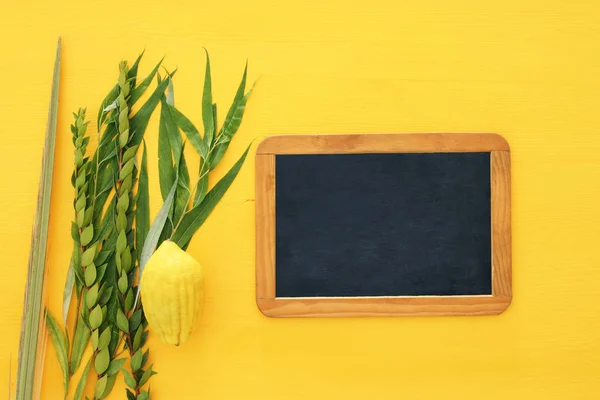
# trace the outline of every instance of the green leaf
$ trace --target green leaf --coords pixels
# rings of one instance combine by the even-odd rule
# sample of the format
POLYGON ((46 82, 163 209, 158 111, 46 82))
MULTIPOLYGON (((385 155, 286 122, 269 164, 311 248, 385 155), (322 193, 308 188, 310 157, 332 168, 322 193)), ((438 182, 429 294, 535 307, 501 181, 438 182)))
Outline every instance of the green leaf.
MULTIPOLYGON (((147 153, 145 143, 142 158, 138 188, 136 207, 136 249, 142 249, 148 233, 150 225, 149 185, 148 181, 147 158, 147 153)), ((141 254, 138 250, 138 265, 139 263, 139 255, 141 254)))
POLYGON ((106 327, 102 333, 99 337, 97 349, 102 350, 106 348, 107 348, 110 343, 112 336, 111 331, 111 327, 106 327))
POLYGON ((143 326, 141 329, 137 329, 137 330, 134 337, 133 344, 133 349, 131 350, 135 351, 139 349, 141 344, 141 339, 144 332, 143 326))
POLYGON ((186 135, 191 144, 202 158, 204 160, 206 160, 208 156, 208 149, 206 145, 203 141, 198 130, 188 118, 178 110, 175 107, 168 105, 174 120, 177 125, 186 135))
POLYGON ((85 274, 85 282, 86 286, 90 286, 96 281, 97 273, 96 267, 92 264, 86 267, 85 274))
POLYGON ((107 285, 109 284, 104 284, 101 289, 99 293, 99 296, 98 303, 102 306, 106 305, 110 299, 112 295, 112 292, 113 288, 109 286, 107 285))
POLYGON ((152 370, 153 366, 153 364, 152 364, 147 368, 149 369, 145 370, 141 377, 139 382, 139 386, 143 386, 149 379, 152 376, 158 374, 152 370))
POLYGON ((82 257, 81 262, 82 266, 86 267, 90 265, 93 261, 96 254, 96 245, 95 245, 91 247, 90 247, 84 251, 82 257))
POLYGON ((170 80, 169 81, 167 89, 166 101, 169 105, 174 106, 174 90, 173 81, 170 77, 166 79, 170 80))
POLYGON ((161 105, 161 111, 159 123, 158 150, 158 159, 159 181, 161 193, 163 200, 166 199, 167 195, 175 180, 175 172, 173 164, 171 144, 170 144, 168 124, 173 123, 167 104, 163 98, 161 105))
POLYGON ((143 310, 139 309, 133 313, 129 319, 129 328, 130 332, 134 332, 137 330, 141 323, 142 319, 142 311, 143 310))
POLYGON ((92 308, 93 307, 97 304, 98 298, 98 285, 92 285, 88 290, 85 297, 85 303, 88 308, 92 308))
POLYGON ((178 178, 178 187, 176 193, 173 220, 178 221, 183 213, 187 210, 187 205, 190 199, 191 193, 189 186, 189 174, 185 160, 184 152, 184 148, 183 146, 176 158, 176 163, 177 167, 176 174, 178 178))
POLYGON ((136 387, 136 382, 135 380, 129 371, 123 368, 122 370, 124 378, 126 385, 132 389, 135 389, 136 387))
POLYGON ((136 400, 149 400, 149 393, 147 391, 143 391, 137 396, 136 400))
POLYGON ((89 321, 90 326, 92 330, 96 329, 100 326, 103 321, 103 316, 101 306, 98 305, 90 312, 89 321))
MULTIPOLYGON (((130 130, 133 134, 130 141, 130 146, 140 145, 151 115, 162 97, 168 84, 168 80, 166 79, 160 83, 152 94, 135 115, 130 119, 130 130)), ((170 76, 173 76, 173 72, 170 76)))
POLYGON ((100 133, 100 129, 106 118, 110 114, 104 110, 110 105, 110 104, 114 102, 118 95, 119 89, 116 84, 109 92, 106 96, 101 103, 98 113, 97 124, 97 129, 100 133))
POLYGON ((80 316, 78 316, 75 329, 75 333, 73 339, 70 361, 70 371, 71 375, 75 373, 81 362, 84 353, 88 343, 90 339, 91 333, 89 329, 80 316))
POLYGON ((101 398, 104 393, 105 389, 106 389, 108 377, 106 375, 100 378, 99 378, 95 385, 95 397, 97 398, 101 398))
POLYGON ((162 231, 168 216, 169 211, 173 203, 177 182, 175 182, 172 187, 163 205, 159 211, 152 224, 149 231, 140 256, 140 264, 137 290, 134 305, 135 310, 139 296, 140 286, 142 281, 144 268, 150 257, 156 248, 158 240, 162 231))
POLYGON ((183 218, 181 223, 172 236, 172 240, 181 247, 187 244, 193 235, 200 227, 208 217, 217 204, 226 192, 234 180, 243 164, 249 150, 249 146, 240 158, 229 171, 208 193, 202 203, 191 209, 183 218))
POLYGON ((103 374, 108 368, 110 361, 109 348, 104 348, 106 349, 101 350, 96 356, 94 363, 95 370, 98 375, 103 374))
POLYGON ((209 163, 201 160, 198 180, 197 187, 194 197, 194 206, 196 206, 202 202, 205 197, 208 190, 209 178, 209 163))
POLYGON ((136 87, 131 91, 129 102, 132 105, 136 103, 150 85, 164 59, 161 59, 158 63, 146 78, 136 87))
POLYGON ((128 400, 136 400, 136 398, 135 394, 128 389, 126 389, 127 397, 128 400))
POLYGON ((106 386, 101 398, 104 399, 108 396, 114 387, 116 381, 117 375, 109 375, 107 374, 108 377, 106 386))
POLYGON ((106 239, 114 227, 114 223, 116 202, 115 201, 111 201, 99 226, 99 229, 96 230, 93 240, 94 242, 106 239))
POLYGON ((126 358, 122 358, 111 361, 109 367, 107 371, 107 375, 111 376, 117 374, 119 371, 123 366, 126 360, 126 358))
POLYGON ((28 271, 25 292, 24 309, 21 328, 16 387, 16 399, 29 399, 33 397, 35 372, 38 368, 38 345, 40 333, 43 306, 42 295, 43 295, 49 219, 56 137, 60 76, 61 42, 59 37, 57 48, 52 82, 51 97, 46 128, 45 141, 43 152, 42 169, 39 185, 35 217, 33 229, 28 271))
POLYGON ((206 56, 206 66, 202 102, 202 116, 204 127, 204 143, 207 148, 211 147, 215 129, 215 124, 213 111, 212 94, 211 72, 210 67, 210 61, 208 52, 205 48, 206 56))
POLYGON ((69 381, 70 377, 68 363, 68 340, 60 326, 50 312, 47 312, 46 317, 46 323, 52 343, 55 349, 56 355, 63 373, 63 386, 66 394, 68 391, 69 381))
POLYGON ((143 355, 141 366, 141 367, 145 366, 149 358, 149 349, 146 349, 146 350, 143 355))
POLYGON ((137 369, 138 371, 142 365, 143 355, 142 349, 138 349, 131 358, 130 364, 132 372, 136 373, 137 369))
POLYGON ((97 267, 97 278, 96 278, 98 282, 101 282, 103 279, 104 278, 107 267, 107 263, 105 263, 100 266, 101 267, 97 267))
POLYGON ((75 275, 73 261, 73 257, 72 255, 69 265, 66 278, 65 287, 63 293, 63 302, 62 306, 63 318, 63 324, 65 325, 67 324, 67 320, 69 308, 71 303, 72 295, 73 290, 75 282, 75 275))
POLYGON ((139 54, 139 55, 134 63, 129 70, 127 74, 127 79, 131 81, 131 85, 134 87, 136 86, 137 78, 137 74, 140 62, 145 52, 145 50, 139 54))
POLYGON ((74 394, 73 400, 81 400, 83 396, 85 389, 90 368, 92 360, 93 357, 90 357, 90 358, 86 364, 79 381, 74 394))
POLYGON ((118 328, 122 331, 126 333, 129 333, 129 326, 127 318, 121 309, 119 309, 121 308, 117 309, 117 315, 116 320, 118 328))
POLYGON ((81 234, 80 239, 81 246, 86 246, 89 244, 93 237, 93 225, 89 225, 83 230, 81 234))
POLYGON ((245 85, 246 71, 244 73, 244 77, 241 83, 233 103, 228 113, 216 142, 214 150, 211 156, 210 165, 212 170, 219 163, 228 147, 231 140, 239 128, 242 120, 246 104, 251 92, 250 91, 238 101, 237 99, 241 89, 243 92, 243 85, 245 85))
POLYGON ((91 336, 91 340, 92 348, 94 351, 98 349, 99 334, 99 330, 96 330, 92 332, 91 336))

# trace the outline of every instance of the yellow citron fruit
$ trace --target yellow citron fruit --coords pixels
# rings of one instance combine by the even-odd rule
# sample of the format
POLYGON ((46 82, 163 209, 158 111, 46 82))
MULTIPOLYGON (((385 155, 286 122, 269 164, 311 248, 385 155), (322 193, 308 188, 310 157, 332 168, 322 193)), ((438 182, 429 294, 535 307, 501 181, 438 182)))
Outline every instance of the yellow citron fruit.
POLYGON ((171 241, 167 240, 163 242, 150 258, 143 271, 140 290, 143 307, 146 318, 151 329, 160 339, 163 343, 179 345, 187 341, 194 329, 202 307, 204 296, 204 281, 202 267, 195 259, 171 241))

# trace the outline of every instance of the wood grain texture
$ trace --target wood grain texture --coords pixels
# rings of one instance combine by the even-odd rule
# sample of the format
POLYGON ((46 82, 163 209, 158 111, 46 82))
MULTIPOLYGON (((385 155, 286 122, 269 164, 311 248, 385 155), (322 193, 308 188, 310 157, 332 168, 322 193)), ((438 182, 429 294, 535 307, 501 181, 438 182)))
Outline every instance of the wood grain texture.
POLYGON ((257 148, 256 169, 256 298, 258 307, 264 315, 271 317, 333 317, 475 315, 490 315, 502 313, 510 304, 512 295, 510 201, 510 155, 508 143, 500 135, 494 134, 361 134, 357 135, 292 135, 265 138, 257 148), (412 152, 426 153, 437 152, 467 152, 491 152, 490 164, 492 235, 492 296, 430 296, 315 298, 276 298, 276 278, 275 191, 276 181, 275 158, 277 154, 334 154, 412 152))
POLYGON ((256 295, 257 299, 269 298, 275 298, 275 180, 275 156, 258 154, 256 160, 256 265, 261 267, 256 269, 256 295))
POLYGON ((374 297, 320 298, 274 298, 256 299, 263 314, 272 317, 370 317, 393 316, 447 316, 488 315, 499 314, 507 308, 511 301, 510 297, 490 296, 425 296, 421 297, 374 297))
POLYGON ((264 139, 257 148, 257 154, 339 154, 362 153, 397 153, 420 152, 485 152, 495 150, 509 150, 508 142, 498 134, 458 133, 428 133, 426 134, 363 134, 341 135, 296 135, 274 136, 264 139))
POLYGON ((491 207, 492 229, 492 293, 496 296, 512 297, 512 276, 511 211, 510 168, 510 152, 506 151, 492 151, 490 160, 491 166, 491 207))

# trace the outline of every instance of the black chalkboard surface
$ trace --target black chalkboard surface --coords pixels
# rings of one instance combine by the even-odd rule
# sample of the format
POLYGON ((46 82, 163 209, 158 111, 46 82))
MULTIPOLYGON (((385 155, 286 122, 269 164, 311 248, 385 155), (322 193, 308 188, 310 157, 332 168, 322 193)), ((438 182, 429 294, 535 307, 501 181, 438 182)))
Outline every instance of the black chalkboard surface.
POLYGON ((277 172, 276 199, 276 297, 346 296, 484 295, 492 292, 491 275, 490 153, 407 153, 403 154, 373 154, 277 155, 275 167, 277 172))
POLYGON ((501 313, 511 302, 510 150, 507 142, 497 134, 362 134, 358 135, 298 135, 269 137, 261 142, 256 153, 256 296, 258 307, 265 315, 277 317, 411 315, 484 315, 501 313))

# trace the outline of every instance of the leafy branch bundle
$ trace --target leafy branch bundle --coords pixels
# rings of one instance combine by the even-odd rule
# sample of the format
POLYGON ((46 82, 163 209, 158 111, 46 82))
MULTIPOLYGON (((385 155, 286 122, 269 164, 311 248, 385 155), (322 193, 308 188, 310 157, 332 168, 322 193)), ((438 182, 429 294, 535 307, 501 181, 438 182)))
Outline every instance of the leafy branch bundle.
POLYGON ((74 168, 72 183, 75 191, 74 218, 71 231, 74 244, 63 300, 63 326, 48 311, 46 321, 62 372, 66 400, 71 380, 80 366, 90 342, 92 351, 74 391, 73 400, 83 399, 89 373, 92 368, 95 381, 92 399, 104 399, 111 393, 118 375, 122 371, 127 388, 127 399, 142 400, 150 398, 150 389, 144 389, 155 372, 149 362, 149 350, 146 345, 148 334, 148 323, 144 314, 143 301, 137 301, 143 268, 159 244, 169 239, 185 250, 194 234, 205 221, 236 177, 247 155, 249 147, 224 177, 209 190, 209 173, 218 165, 239 127, 250 92, 245 93, 247 68, 221 128, 217 130, 217 106, 212 101, 211 73, 208 52, 202 102, 203 136, 185 115, 174 106, 172 72, 161 77, 158 72, 163 60, 138 84, 137 73, 143 52, 130 68, 126 62, 120 62, 117 82, 102 102, 96 119, 99 135, 98 145, 93 153, 88 154, 89 137, 87 131, 88 123, 86 109, 79 109, 71 126, 74 149, 74 168), (145 145, 139 162, 138 155, 149 120, 160 102, 158 150, 159 156, 159 181, 164 204, 150 227, 147 158, 145 145), (200 156, 198 179, 192 186, 184 151, 185 146, 184 135, 200 156), (131 110, 156 78, 157 83, 145 102, 133 116, 131 110), (73 330, 69 333, 67 316, 71 303, 75 303, 76 312, 73 330))

